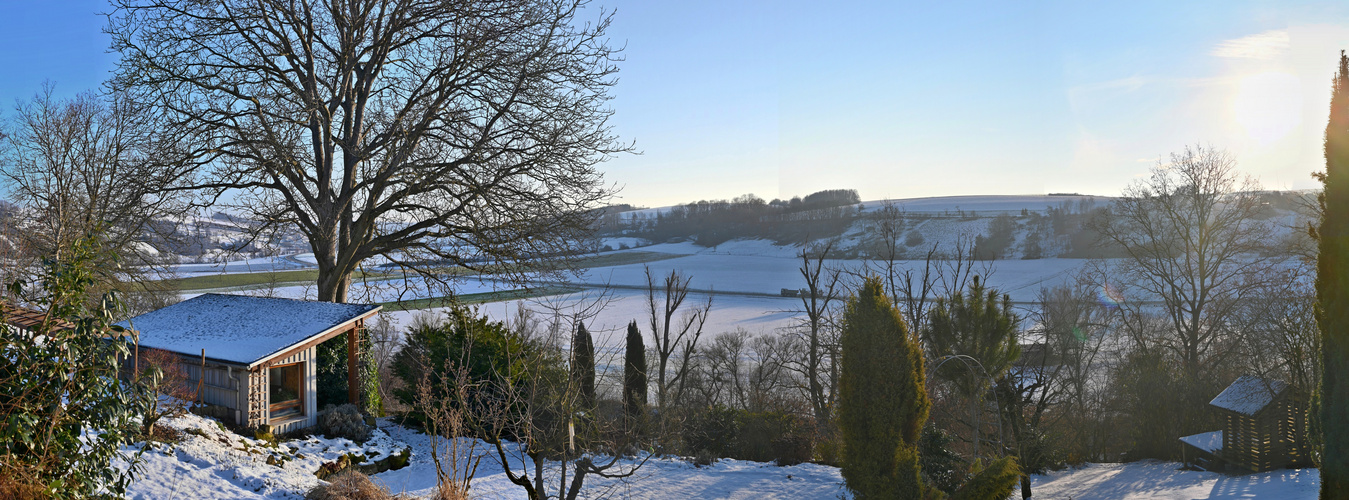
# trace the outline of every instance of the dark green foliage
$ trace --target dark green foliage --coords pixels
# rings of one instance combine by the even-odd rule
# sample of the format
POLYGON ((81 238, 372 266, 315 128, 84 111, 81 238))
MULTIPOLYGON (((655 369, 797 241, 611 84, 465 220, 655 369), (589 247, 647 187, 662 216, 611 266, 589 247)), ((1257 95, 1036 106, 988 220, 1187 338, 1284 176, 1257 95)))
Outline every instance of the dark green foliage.
POLYGON ((504 323, 491 320, 464 306, 453 306, 440 322, 414 325, 406 334, 404 347, 396 354, 392 363, 394 374, 404 382, 402 387, 394 391, 394 397, 413 408, 408 415, 418 422, 424 418, 417 409, 416 400, 417 385, 425 378, 431 386, 432 394, 455 394, 445 386, 454 381, 454 372, 464 369, 468 378, 478 389, 472 399, 480 404, 488 405, 507 399, 503 387, 519 385, 505 383, 507 376, 516 381, 525 375, 526 367, 523 362, 526 344, 509 330, 504 323))
POLYGON ((26 298, 27 284, 18 281, 10 286, 10 292, 48 310, 47 322, 28 331, 7 327, 0 330, 0 426, 0 488, 18 491, 0 491, 0 495, 31 494, 54 498, 88 498, 108 494, 121 496, 138 470, 139 456, 125 457, 118 448, 133 441, 139 430, 135 417, 149 408, 153 393, 119 380, 119 357, 130 355, 129 333, 111 322, 119 307, 115 296, 105 295, 98 307, 90 308, 85 292, 96 282, 94 262, 105 262, 94 238, 84 238, 71 247, 61 261, 45 261, 39 296, 26 298), (85 430, 100 432, 85 441, 85 430), (57 326, 63 321, 73 324, 73 329, 57 326))
POLYGON ((1003 214, 994 218, 989 224, 989 235, 977 235, 973 252, 974 258, 980 260, 990 260, 1002 258, 1015 239, 1014 232, 1016 224, 1010 215, 1003 214))
MULTIPOLYGON (((317 377, 316 402, 318 408, 325 408, 330 405, 338 406, 349 403, 347 359, 348 355, 347 332, 319 344, 316 349, 316 367, 317 377)), ((361 372, 359 379, 360 386, 359 390, 361 410, 373 415, 383 415, 383 405, 378 389, 379 374, 376 361, 373 355, 370 336, 363 328, 360 332, 360 355, 358 366, 361 372)))
POLYGON ((381 417, 385 416, 385 409, 379 385, 380 381, 379 364, 375 357, 370 332, 366 329, 362 329, 360 339, 361 347, 359 365, 361 369, 360 379, 361 409, 371 415, 381 417))
POLYGON ((735 439, 739 434, 737 411, 731 408, 718 406, 694 413, 684 421, 682 436, 685 453, 694 454, 705 451, 711 453, 715 458, 731 457, 735 439))
POLYGON ((753 412, 720 406, 715 406, 693 413, 683 424, 682 435, 685 454, 694 455, 705 453, 716 458, 727 458, 765 462, 775 462, 783 467, 810 461, 812 451, 812 439, 813 427, 805 418, 785 412, 753 412))
MULTIPOLYGON (((1018 318, 1013 311, 1008 296, 986 287, 976 275, 965 293, 938 299, 929 316, 929 323, 923 331, 923 338, 935 358, 953 355, 967 355, 977 360, 992 379, 999 379, 1021 355, 1017 339, 1018 318)), ((987 381, 978 375, 972 374, 961 365, 952 362, 947 364, 934 376, 954 382, 964 395, 971 396, 985 389, 987 381)))
POLYGON ((842 473, 848 487, 860 498, 921 498, 929 488, 921 478, 916 445, 930 405, 924 386, 924 360, 916 339, 910 335, 899 314, 890 303, 879 280, 869 277, 858 292, 847 303, 841 335, 841 372, 838 421, 844 445, 842 473))
POLYGON ((1116 405, 1124 414, 1125 428, 1117 430, 1128 435, 1131 441, 1130 458, 1148 458, 1167 459, 1178 458, 1179 448, 1175 442, 1182 434, 1180 414, 1185 410, 1186 405, 1179 389, 1180 383, 1173 370, 1161 355, 1150 353, 1134 352, 1127 356, 1114 375, 1115 394, 1118 399, 1116 405))
POLYGON ((347 347, 346 332, 319 344, 316 348, 316 406, 321 409, 333 405, 340 405, 349 403, 349 396, 347 388, 347 347))
POLYGON ((580 409, 588 413, 593 413, 596 405, 595 384, 595 361, 592 337, 583 324, 579 323, 572 344, 572 359, 570 370, 572 384, 578 388, 578 402, 580 409))
POLYGON ((925 426, 918 445, 920 457, 920 464, 923 475, 932 486, 946 493, 952 493, 964 483, 968 476, 967 472, 968 466, 961 458, 949 448, 955 439, 944 431, 932 425, 925 426))
POLYGON ((1322 337, 1322 379, 1319 426, 1323 431, 1321 468, 1321 499, 1349 498, 1349 59, 1342 50, 1338 72, 1334 79, 1330 113, 1325 138, 1326 170, 1323 177, 1324 191, 1321 199, 1322 219, 1317 235, 1319 239, 1316 286, 1318 303, 1317 317, 1322 337))
POLYGON ((644 419, 648 393, 647 364, 644 342, 636 321, 632 321, 628 326, 627 330, 624 372, 624 381, 623 396, 624 410, 631 428, 635 430, 639 428, 644 419))
POLYGON ((812 239, 828 238, 842 234, 859 215, 859 211, 855 206, 860 198, 855 190, 825 190, 799 199, 766 201, 750 193, 730 200, 706 200, 675 206, 668 211, 657 214, 655 219, 634 224, 636 231, 631 234, 659 242, 675 238, 692 240, 703 246, 711 247, 737 238, 771 239, 781 244, 805 242, 812 239))
POLYGON ((951 500, 971 500, 1004 499, 1009 497, 1018 484, 1021 477, 1021 471, 1014 457, 1006 456, 990 462, 987 467, 983 467, 977 461, 974 467, 972 477, 951 495, 951 500))

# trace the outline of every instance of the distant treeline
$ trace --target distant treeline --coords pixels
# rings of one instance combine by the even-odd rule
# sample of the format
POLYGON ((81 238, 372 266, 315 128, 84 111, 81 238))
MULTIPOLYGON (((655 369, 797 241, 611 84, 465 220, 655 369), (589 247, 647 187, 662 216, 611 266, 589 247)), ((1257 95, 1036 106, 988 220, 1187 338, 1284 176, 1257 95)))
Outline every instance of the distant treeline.
POLYGON ((769 239, 781 244, 794 243, 839 235, 858 217, 860 197, 855 189, 835 189, 821 191, 802 197, 794 197, 788 200, 775 199, 769 202, 752 194, 743 195, 730 200, 706 200, 676 206, 667 211, 645 216, 634 215, 624 220, 618 211, 607 213, 600 225, 603 234, 634 236, 658 242, 681 239, 691 240, 700 245, 713 246, 735 239, 744 238, 769 239))

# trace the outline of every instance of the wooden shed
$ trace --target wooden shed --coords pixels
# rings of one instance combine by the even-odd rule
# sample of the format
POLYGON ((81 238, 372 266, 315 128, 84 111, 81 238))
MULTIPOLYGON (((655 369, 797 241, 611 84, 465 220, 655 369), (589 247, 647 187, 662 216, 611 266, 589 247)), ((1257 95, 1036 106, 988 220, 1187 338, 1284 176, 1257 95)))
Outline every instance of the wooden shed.
MULTIPOLYGON (((216 409, 217 415, 236 424, 250 427, 269 426, 276 433, 311 427, 317 424, 317 375, 315 359, 318 345, 344 333, 359 331, 367 320, 379 311, 379 305, 346 304, 219 294, 206 294, 118 323, 137 332, 141 350, 158 349, 178 354, 180 364, 190 381, 200 385, 199 400, 216 409)), ((348 335, 348 394, 350 401, 357 402, 356 363, 359 358, 358 335, 348 335)))
POLYGON ((1309 450, 1306 438, 1306 409, 1293 395, 1287 383, 1243 374, 1209 403, 1222 413, 1223 430, 1180 438, 1183 442, 1201 448, 1195 442, 1204 441, 1203 436, 1221 437, 1221 446, 1209 451, 1225 463, 1256 472, 1305 464, 1309 458, 1309 450))

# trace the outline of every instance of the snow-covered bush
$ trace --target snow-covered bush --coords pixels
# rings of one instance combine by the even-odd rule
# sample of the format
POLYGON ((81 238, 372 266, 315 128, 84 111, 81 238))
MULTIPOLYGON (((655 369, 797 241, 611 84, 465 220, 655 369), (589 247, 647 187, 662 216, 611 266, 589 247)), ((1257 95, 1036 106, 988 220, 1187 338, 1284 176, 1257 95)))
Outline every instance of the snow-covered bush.
POLYGON ((320 429, 327 436, 331 438, 347 438, 360 444, 371 438, 372 428, 366 424, 364 418, 354 404, 344 404, 321 416, 320 421, 320 429))

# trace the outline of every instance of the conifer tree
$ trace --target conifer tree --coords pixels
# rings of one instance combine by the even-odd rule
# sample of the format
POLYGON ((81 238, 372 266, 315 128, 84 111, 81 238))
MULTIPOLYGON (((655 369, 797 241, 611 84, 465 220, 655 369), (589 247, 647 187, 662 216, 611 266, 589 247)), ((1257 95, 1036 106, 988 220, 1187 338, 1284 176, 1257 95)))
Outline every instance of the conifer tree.
POLYGON ((1322 499, 1349 499, 1349 60, 1342 51, 1337 75, 1334 79, 1329 121, 1325 134, 1326 170, 1321 178, 1325 185, 1321 200, 1323 213, 1318 235, 1319 247, 1316 285, 1318 302, 1317 317, 1322 337, 1322 362, 1323 372, 1320 399, 1320 426, 1323 430, 1323 448, 1320 470, 1322 499))
POLYGON ((644 415, 648 392, 647 373, 647 363, 644 342, 640 331, 635 320, 628 325, 626 341, 626 348, 624 370, 624 394, 623 399, 625 412, 631 422, 640 422, 641 416, 644 415))
POLYGON ((579 408, 589 414, 594 411, 596 402, 595 389, 595 364, 593 342, 592 337, 583 324, 578 322, 577 329, 572 342, 572 361, 570 371, 573 385, 578 388, 578 398, 579 408))
POLYGON ((860 498, 922 498, 930 488, 922 481, 916 444, 930 405, 924 387, 924 360, 919 346, 886 296, 879 279, 869 277, 854 297, 847 302, 841 337, 841 373, 838 418, 844 446, 842 474, 849 488, 860 498))
MULTIPOLYGON (((939 298, 931 313, 928 325, 923 331, 923 337, 934 356, 967 355, 977 360, 991 378, 999 379, 1021 355, 1017 339, 1018 319, 1012 310, 1009 297, 989 288, 976 275, 964 294, 957 293, 948 298, 939 298)), ((951 379, 965 396, 972 396, 987 388, 983 377, 974 378, 966 371, 957 372, 944 370, 934 376, 951 379)))

